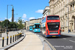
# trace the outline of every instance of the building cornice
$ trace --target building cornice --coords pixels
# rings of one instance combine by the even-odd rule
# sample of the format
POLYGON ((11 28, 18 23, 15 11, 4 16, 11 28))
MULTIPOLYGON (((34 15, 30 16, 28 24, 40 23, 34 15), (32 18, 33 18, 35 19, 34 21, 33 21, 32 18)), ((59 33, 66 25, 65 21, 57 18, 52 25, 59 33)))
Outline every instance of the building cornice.
POLYGON ((61 1, 57 0, 52 4, 49 6, 54 6, 61 1))
POLYGON ((47 6, 44 8, 43 15, 45 12, 45 11, 50 9, 49 6, 47 6), (49 9, 46 8, 48 7, 49 9))
POLYGON ((75 3, 75 0, 73 1, 72 1, 66 4, 65 7, 69 5, 71 5, 75 3))

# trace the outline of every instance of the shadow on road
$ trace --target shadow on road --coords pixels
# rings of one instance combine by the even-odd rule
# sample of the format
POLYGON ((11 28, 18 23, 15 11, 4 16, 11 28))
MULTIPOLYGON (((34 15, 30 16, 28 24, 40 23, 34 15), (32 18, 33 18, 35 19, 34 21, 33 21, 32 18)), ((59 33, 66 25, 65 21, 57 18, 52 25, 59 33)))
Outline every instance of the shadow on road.
MULTIPOLYGON (((56 39, 65 38, 69 38, 73 36, 70 36, 62 35, 59 37, 47 37, 48 40, 49 39, 56 39)), ((36 32, 35 34, 41 35, 43 38, 44 36, 43 34, 42 36, 42 32, 36 32)), ((33 32, 33 33, 35 32, 31 31, 29 32, 33 32)), ((45 37, 45 38, 46 38, 46 37, 45 37)))
MULTIPOLYGON (((70 38, 72 36, 61 35, 61 37, 49 37, 46 39, 57 39, 66 38, 70 38)), ((44 37, 44 36, 43 35, 43 37, 44 37)))

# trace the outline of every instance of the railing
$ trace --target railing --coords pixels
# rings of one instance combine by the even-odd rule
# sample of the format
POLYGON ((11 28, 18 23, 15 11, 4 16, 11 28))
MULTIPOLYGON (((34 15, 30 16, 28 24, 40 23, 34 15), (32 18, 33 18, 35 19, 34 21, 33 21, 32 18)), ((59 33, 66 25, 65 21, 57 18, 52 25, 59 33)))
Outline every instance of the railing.
POLYGON ((0 28, 0 33, 5 32, 5 28, 0 28))
MULTIPOLYGON (((15 35, 14 35, 6 38, 6 45, 9 45, 10 42, 10 44, 16 41, 22 37, 22 33, 20 33, 15 35)), ((4 41, 5 37, 2 37, 2 47, 6 47, 4 45, 5 43, 5 39, 4 41)))
MULTIPOLYGON (((21 30, 16 28, 11 28, 7 30, 10 31, 12 31, 21 30)), ((0 28, 0 33, 2 33, 6 31, 6 28, 0 28)))

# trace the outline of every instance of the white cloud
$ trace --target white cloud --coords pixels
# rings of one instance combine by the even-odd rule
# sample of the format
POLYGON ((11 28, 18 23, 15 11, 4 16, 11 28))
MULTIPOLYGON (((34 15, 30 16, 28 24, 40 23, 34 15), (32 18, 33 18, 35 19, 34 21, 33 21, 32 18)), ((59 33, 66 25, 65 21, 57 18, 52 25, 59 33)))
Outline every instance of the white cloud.
POLYGON ((13 19, 11 18, 7 19, 10 21, 13 19))
POLYGON ((17 22, 15 19, 14 22, 17 22))
POLYGON ((29 20, 34 19, 36 18, 34 17, 30 17, 29 20))
POLYGON ((26 18, 27 15, 25 14, 23 14, 22 18, 26 18))
POLYGON ((26 21, 27 17, 27 15, 25 14, 23 14, 22 19, 23 22, 26 21))
POLYGON ((43 13, 43 10, 37 10, 36 13, 43 13))
POLYGON ((43 17, 39 17, 37 18, 41 18, 43 17))
POLYGON ((23 22, 28 21, 27 19, 22 19, 23 22))
POLYGON ((5 19, 7 19, 6 16, 5 19))

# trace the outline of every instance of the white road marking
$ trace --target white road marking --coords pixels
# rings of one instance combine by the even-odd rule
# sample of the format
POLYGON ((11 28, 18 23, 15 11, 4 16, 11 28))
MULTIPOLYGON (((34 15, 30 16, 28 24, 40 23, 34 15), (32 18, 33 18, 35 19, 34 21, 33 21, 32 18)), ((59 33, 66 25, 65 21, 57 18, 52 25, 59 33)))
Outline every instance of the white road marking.
POLYGON ((75 41, 71 40, 68 41, 75 43, 75 41))
POLYGON ((66 38, 62 38, 65 40, 66 40, 66 38))
POLYGON ((73 48, 73 46, 59 46, 55 45, 54 47, 58 48, 62 47, 61 48, 67 49, 71 49, 72 50, 73 48))

